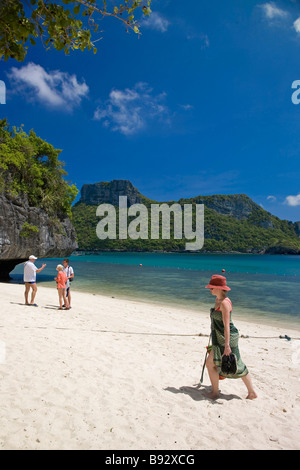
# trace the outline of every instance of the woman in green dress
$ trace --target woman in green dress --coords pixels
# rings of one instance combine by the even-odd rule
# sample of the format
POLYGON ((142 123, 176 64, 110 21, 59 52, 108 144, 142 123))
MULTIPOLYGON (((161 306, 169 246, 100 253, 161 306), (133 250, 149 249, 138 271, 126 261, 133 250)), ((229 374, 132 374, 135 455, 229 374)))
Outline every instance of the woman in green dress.
POLYGON ((216 300, 215 307, 211 309, 211 339, 212 345, 210 348, 208 357, 206 363, 207 368, 212 387, 212 391, 209 395, 210 398, 216 399, 219 395, 219 382, 220 378, 241 378, 247 387, 248 393, 247 399, 253 399, 258 397, 253 388, 249 372, 241 358, 238 345, 239 334, 231 319, 232 305, 230 300, 227 296, 227 292, 231 289, 227 286, 225 277, 220 275, 213 275, 209 284, 205 287, 210 289, 211 294, 216 296, 216 300), (235 354, 237 359, 237 370, 235 374, 227 375, 223 374, 221 370, 222 358, 223 355, 229 356, 231 353, 235 354))

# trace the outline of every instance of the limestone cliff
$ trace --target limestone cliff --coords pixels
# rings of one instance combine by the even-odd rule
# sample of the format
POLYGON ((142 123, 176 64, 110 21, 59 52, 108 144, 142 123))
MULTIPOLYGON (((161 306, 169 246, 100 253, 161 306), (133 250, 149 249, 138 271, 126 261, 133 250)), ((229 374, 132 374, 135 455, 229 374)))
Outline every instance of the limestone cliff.
POLYGON ((9 273, 13 270, 16 265, 26 260, 32 254, 40 258, 57 257, 62 257, 69 256, 78 246, 77 244, 75 231, 69 218, 65 216, 50 217, 43 209, 30 206, 26 195, 19 197, 13 197, 3 192, 0 196, 0 278, 4 279, 9 277, 9 273))
POLYGON ((97 205, 107 203, 114 205, 119 205, 119 196, 127 196, 127 200, 128 206, 138 203, 142 202, 143 197, 139 191, 134 187, 130 181, 126 180, 113 180, 110 182, 101 182, 93 184, 86 184, 82 186, 81 193, 81 197, 80 202, 90 205, 97 205))

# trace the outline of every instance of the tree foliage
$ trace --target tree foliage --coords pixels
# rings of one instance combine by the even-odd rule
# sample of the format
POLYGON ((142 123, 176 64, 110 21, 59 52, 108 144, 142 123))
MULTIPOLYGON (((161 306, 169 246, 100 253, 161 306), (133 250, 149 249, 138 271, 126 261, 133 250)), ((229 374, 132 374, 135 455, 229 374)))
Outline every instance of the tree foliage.
MULTIPOLYGON (((295 250, 300 251, 300 240, 295 231, 294 225, 290 222, 276 218, 260 208, 254 210, 247 219, 239 220, 229 215, 223 215, 205 205, 204 236, 204 246, 202 252, 229 252, 252 253, 263 253, 269 250, 280 248, 284 251, 295 250), (273 227, 264 228, 261 224, 263 217, 270 217, 273 227)), ((78 238, 79 249, 86 250, 165 251, 184 251, 186 239, 173 239, 173 226, 171 226, 171 239, 162 239, 161 232, 158 240, 151 240, 150 230, 148 240, 133 240, 129 238, 121 241, 117 235, 117 240, 101 240, 97 238, 96 229, 99 219, 96 215, 96 206, 78 202, 72 208, 73 222, 78 238)), ((151 211, 149 211, 149 227, 151 224, 151 211)), ((150 206, 150 201, 144 200, 144 204, 150 206)), ((194 203, 192 199, 183 201, 194 203)), ((118 221, 118 208, 116 208, 117 219, 118 221)), ((224 199, 231 197, 225 195, 224 199)))
POLYGON ((100 21, 105 17, 112 17, 120 21, 126 26, 127 30, 132 29, 135 33, 140 34, 139 26, 135 16, 139 11, 146 16, 151 13, 150 5, 152 0, 123 0, 123 4, 116 6, 114 1, 102 0, 101 6, 97 5, 97 0, 63 0, 59 1, 47 0, 1 0, 0 5, 0 56, 6 60, 12 58, 22 62, 25 58, 29 44, 34 47, 37 38, 41 39, 46 48, 53 48, 59 51, 63 51, 67 54, 74 49, 98 51, 95 44, 99 39, 92 39, 92 33, 97 33, 100 21))
POLYGON ((14 128, 11 130, 6 120, 0 120, 0 190, 4 191, 14 197, 26 195, 31 205, 36 207, 40 207, 46 211, 52 217, 71 215, 71 206, 78 192, 76 186, 68 184, 64 178, 67 174, 63 167, 64 163, 57 159, 62 150, 55 149, 51 144, 38 137, 32 129, 28 135, 24 132, 23 128, 14 128))

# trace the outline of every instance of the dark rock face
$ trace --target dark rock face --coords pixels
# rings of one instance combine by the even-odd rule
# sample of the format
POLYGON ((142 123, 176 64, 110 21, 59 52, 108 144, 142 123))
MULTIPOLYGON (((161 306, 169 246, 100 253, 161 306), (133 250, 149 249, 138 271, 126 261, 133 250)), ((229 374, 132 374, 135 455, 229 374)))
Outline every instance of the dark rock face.
POLYGON ((65 217, 50 218, 44 210, 30 206, 26 197, 18 198, 14 198, 2 193, 0 196, 0 278, 4 279, 9 277, 9 273, 13 270, 16 265, 24 261, 32 254, 40 258, 59 257, 64 257, 68 256, 78 247, 76 239, 76 234, 69 218, 65 217))
POLYGON ((83 202, 89 205, 97 205, 101 204, 106 203, 114 205, 119 205, 119 196, 127 196, 127 200, 128 206, 138 203, 142 203, 142 196, 140 192, 134 187, 130 181, 126 180, 113 180, 110 182, 103 182, 92 184, 86 184, 82 186, 81 193, 81 197, 80 202, 83 202))
POLYGON ((291 248, 287 248, 283 246, 274 246, 276 247, 271 247, 266 249, 264 253, 265 254, 272 254, 277 255, 281 254, 283 255, 287 254, 294 255, 298 255, 300 254, 300 250, 295 249, 291 248))
POLYGON ((195 198, 198 204, 203 204, 207 207, 214 210, 218 213, 224 215, 228 215, 233 217, 239 220, 247 219, 253 211, 253 207, 255 204, 248 196, 244 195, 233 195, 229 197, 224 197, 217 195, 209 197, 205 196, 195 198))

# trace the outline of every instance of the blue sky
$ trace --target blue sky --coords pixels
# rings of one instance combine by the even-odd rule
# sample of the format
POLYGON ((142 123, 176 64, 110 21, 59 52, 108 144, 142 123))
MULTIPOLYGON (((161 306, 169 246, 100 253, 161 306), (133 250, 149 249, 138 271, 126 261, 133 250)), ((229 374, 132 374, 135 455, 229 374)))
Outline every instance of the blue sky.
POLYGON ((30 49, 23 64, 12 60, 0 62, 0 79, 5 82, 7 91, 6 104, 0 105, 0 115, 16 126, 23 124, 26 132, 33 128, 38 135, 62 150, 60 158, 65 162, 69 180, 81 188, 83 184, 116 179, 128 179, 146 196, 159 202, 200 195, 244 193, 274 215, 293 221, 300 220, 300 105, 292 102, 292 95, 298 91, 292 88, 293 81, 300 80, 300 2, 295 0, 269 2, 225 0, 153 0, 151 18, 141 24, 142 37, 138 38, 134 33, 127 34, 122 25, 112 18, 101 21, 101 40, 97 43, 98 53, 75 51, 66 57, 63 52, 47 51, 40 44, 30 49))

